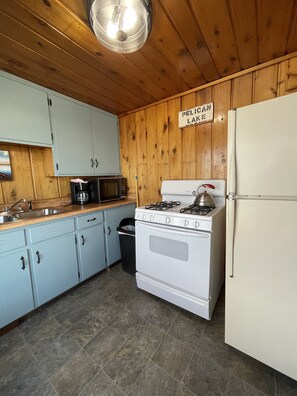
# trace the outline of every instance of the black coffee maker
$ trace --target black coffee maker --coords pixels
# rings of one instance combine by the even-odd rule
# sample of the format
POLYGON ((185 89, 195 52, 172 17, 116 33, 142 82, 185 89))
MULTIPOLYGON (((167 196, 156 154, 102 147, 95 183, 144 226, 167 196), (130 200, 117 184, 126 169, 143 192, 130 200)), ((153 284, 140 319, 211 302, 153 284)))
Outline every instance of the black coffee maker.
POLYGON ((88 184, 87 182, 75 181, 71 181, 70 184, 71 194, 71 198, 72 204, 79 205, 83 205, 88 203, 89 201, 89 193, 88 184))

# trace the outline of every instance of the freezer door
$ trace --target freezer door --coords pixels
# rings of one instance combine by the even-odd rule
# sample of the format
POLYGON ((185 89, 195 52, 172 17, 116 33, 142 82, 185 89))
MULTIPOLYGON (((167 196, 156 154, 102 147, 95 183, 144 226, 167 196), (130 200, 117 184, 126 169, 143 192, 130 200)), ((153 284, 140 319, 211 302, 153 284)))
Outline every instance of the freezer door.
POLYGON ((296 341, 297 325, 297 202, 236 200, 227 202, 227 231, 226 294, 226 326, 225 339, 226 343, 257 359, 283 373, 297 380, 297 345, 296 341))
POLYGON ((228 117, 228 179, 227 192, 233 192, 237 195, 262 196, 292 196, 297 197, 297 120, 296 116, 297 102, 297 93, 289 95, 248 106, 229 112, 228 117))

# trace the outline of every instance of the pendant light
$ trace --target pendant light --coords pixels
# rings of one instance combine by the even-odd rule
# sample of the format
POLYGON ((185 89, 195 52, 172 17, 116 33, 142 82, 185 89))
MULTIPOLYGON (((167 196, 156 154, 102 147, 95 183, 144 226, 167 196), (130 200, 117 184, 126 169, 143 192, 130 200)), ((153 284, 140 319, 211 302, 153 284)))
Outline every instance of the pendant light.
POLYGON ((128 53, 135 52, 143 46, 147 39, 151 28, 151 7, 150 0, 94 0, 91 5, 90 10, 90 20, 92 28, 99 42, 107 48, 115 52, 122 53, 128 53))

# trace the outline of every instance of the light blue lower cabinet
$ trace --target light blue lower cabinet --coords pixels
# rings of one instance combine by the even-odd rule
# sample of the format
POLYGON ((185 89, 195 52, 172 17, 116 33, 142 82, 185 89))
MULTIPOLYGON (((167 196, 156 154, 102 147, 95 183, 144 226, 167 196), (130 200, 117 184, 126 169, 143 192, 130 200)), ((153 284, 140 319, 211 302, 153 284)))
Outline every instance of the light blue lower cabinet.
POLYGON ((117 261, 121 258, 117 228, 123 217, 134 217, 135 204, 129 204, 105 210, 103 215, 103 211, 93 212, 85 215, 52 221, 48 221, 32 226, 0 233, 0 328, 1 328, 18 319, 35 308, 51 300, 74 286, 99 272, 109 265, 117 261))
POLYGON ((120 245, 118 232, 117 229, 121 220, 124 218, 135 218, 135 204, 130 204, 121 206, 111 208, 105 211, 106 233, 106 244, 107 264, 108 266, 121 259, 120 245))
POLYGON ((80 275, 80 280, 83 281, 88 278, 102 270, 106 267, 105 257, 104 234, 103 224, 100 224, 80 230, 77 235, 78 241, 77 240, 78 248, 79 259, 80 275))
POLYGON ((52 239, 43 241, 32 245, 31 250, 32 264, 33 280, 35 288, 37 306, 41 305, 50 300, 79 283, 75 239, 74 234, 67 234, 69 235, 62 236, 52 239))
POLYGON ((31 280, 29 262, 27 249, 23 249, 0 257, 0 328, 1 328, 16 320, 24 315, 34 309, 34 305, 31 280))

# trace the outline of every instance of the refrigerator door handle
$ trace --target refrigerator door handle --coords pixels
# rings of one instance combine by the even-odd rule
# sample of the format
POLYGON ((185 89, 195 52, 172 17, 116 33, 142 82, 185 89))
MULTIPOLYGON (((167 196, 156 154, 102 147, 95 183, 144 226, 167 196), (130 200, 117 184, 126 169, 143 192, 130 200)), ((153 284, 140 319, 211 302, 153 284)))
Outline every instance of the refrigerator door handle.
POLYGON ((227 205, 226 233, 227 235, 226 253, 227 275, 231 278, 235 277, 234 276, 234 245, 235 223, 235 209, 236 201, 233 197, 230 200, 228 196, 227 205))
POLYGON ((233 191, 231 192, 236 192, 236 110, 228 111, 228 148, 227 146, 228 154, 228 162, 227 166, 228 170, 227 181, 227 192, 233 191))

